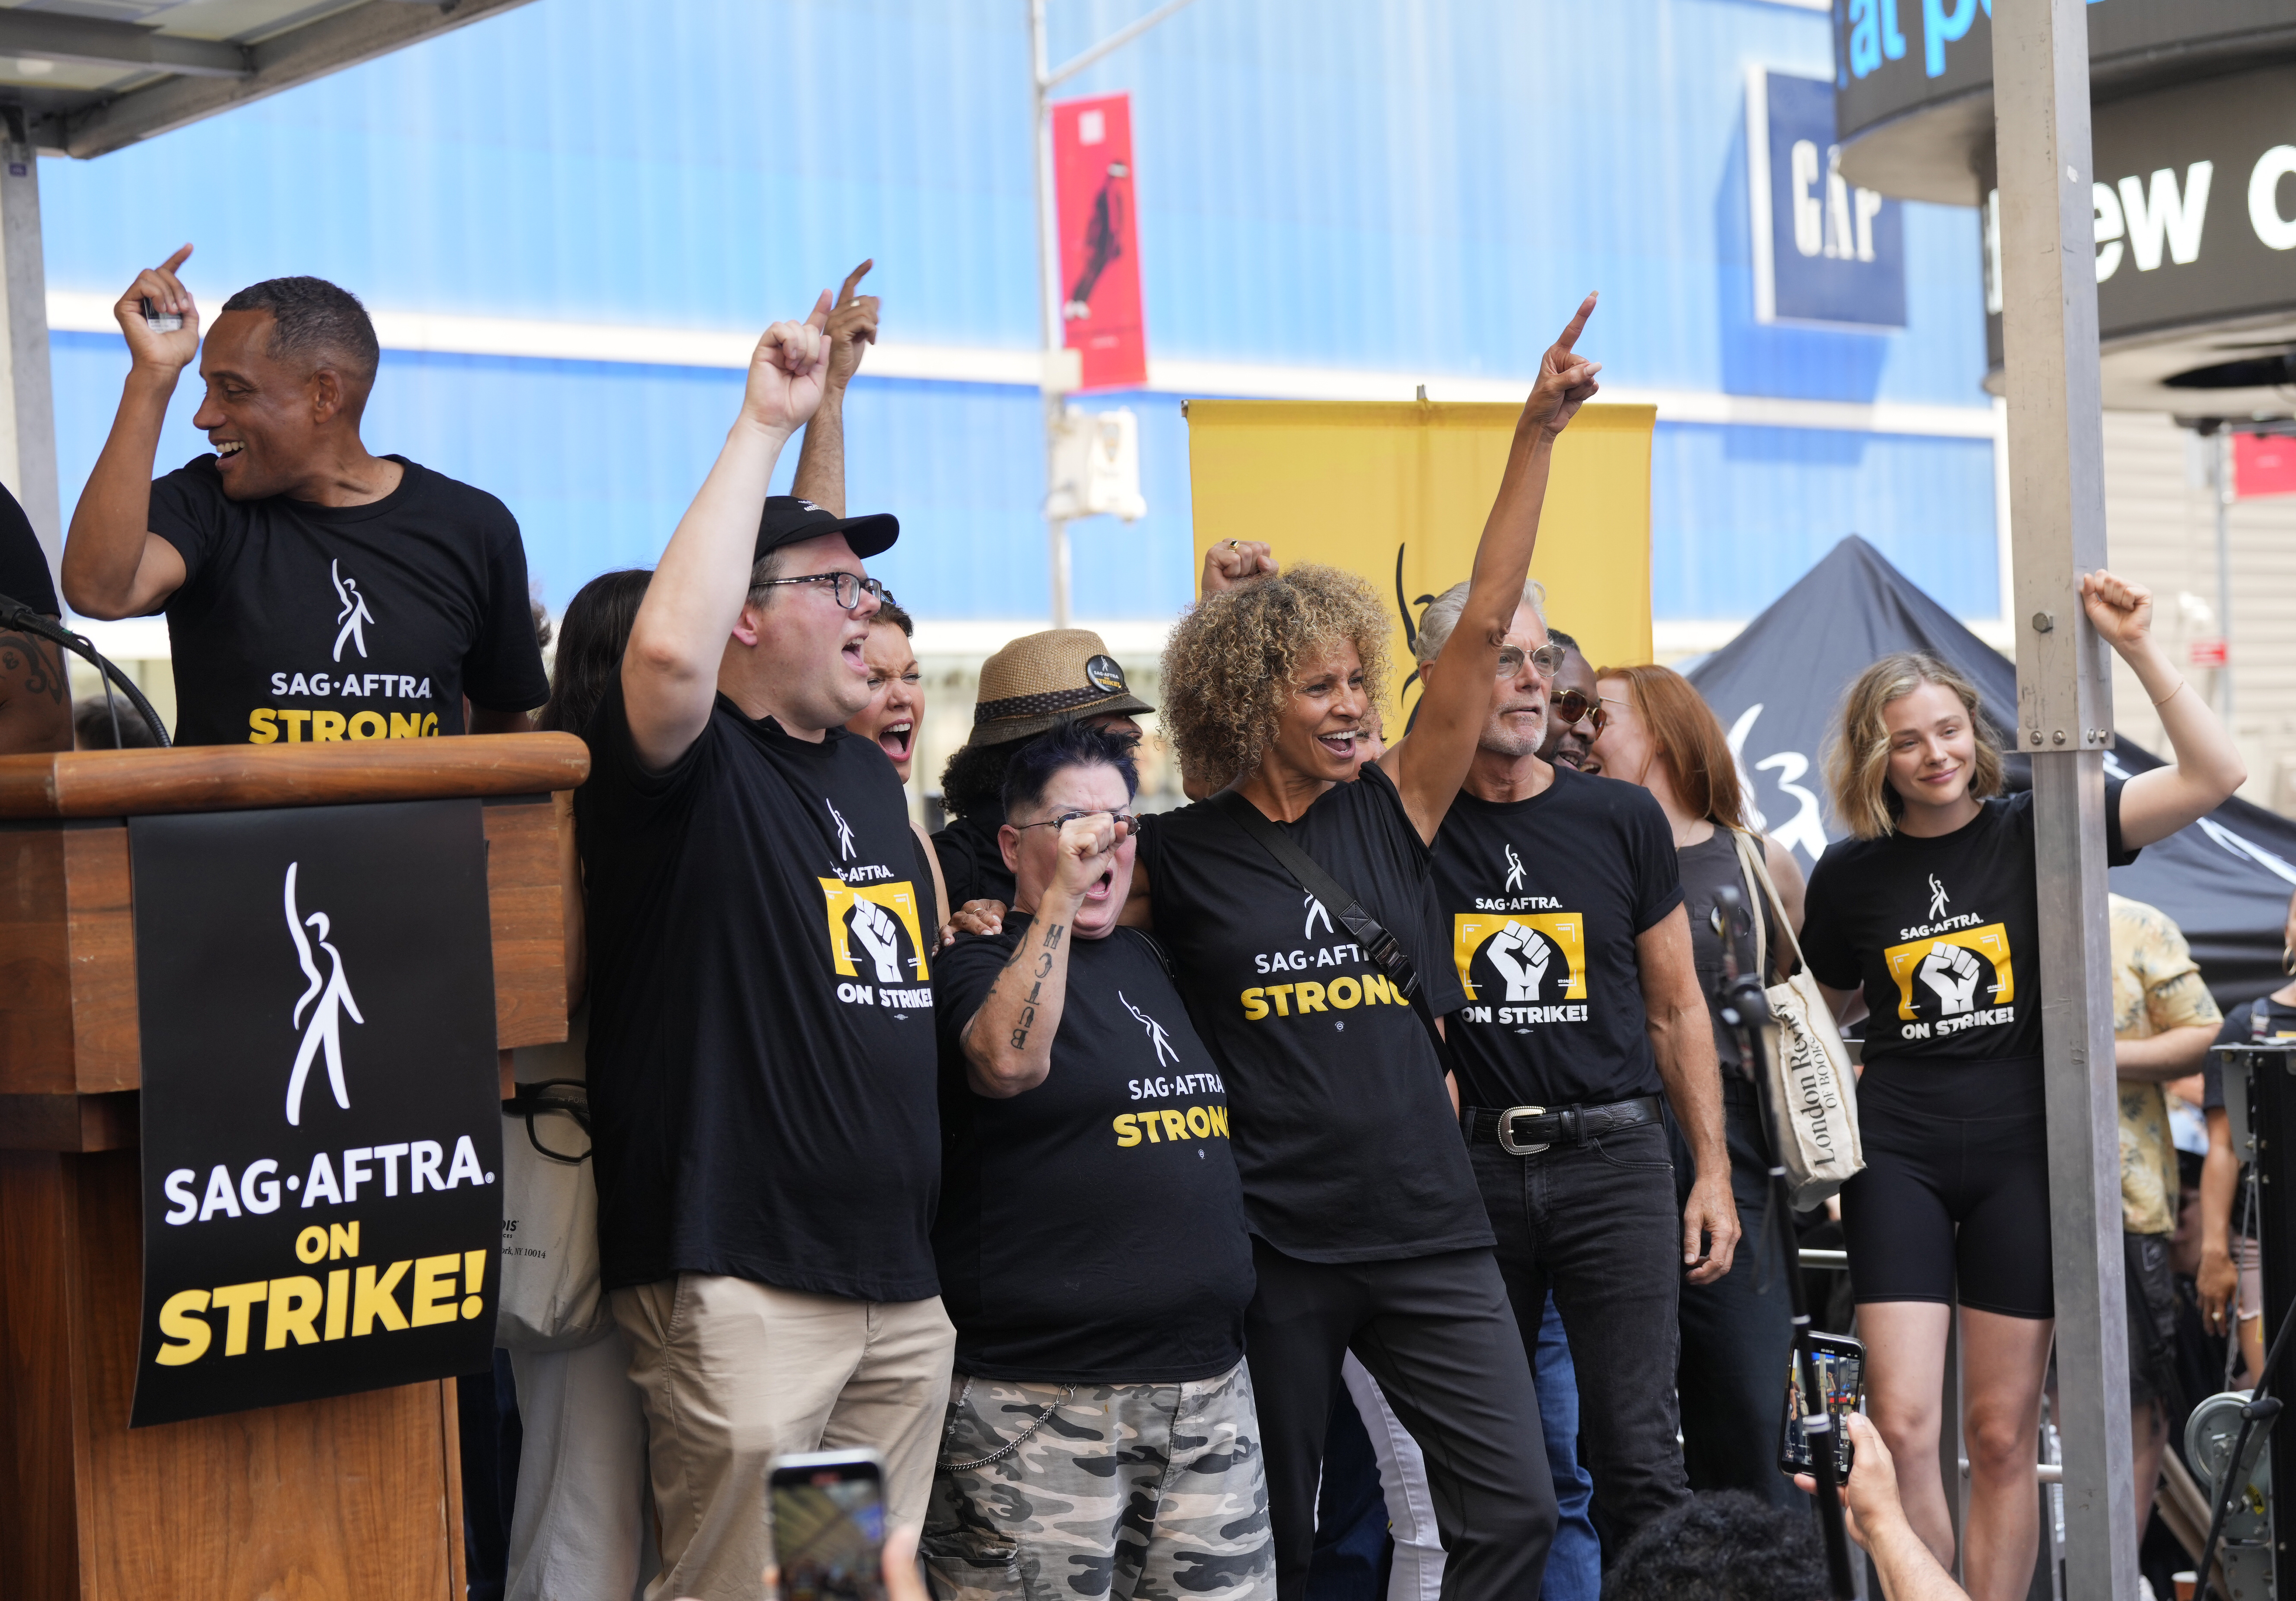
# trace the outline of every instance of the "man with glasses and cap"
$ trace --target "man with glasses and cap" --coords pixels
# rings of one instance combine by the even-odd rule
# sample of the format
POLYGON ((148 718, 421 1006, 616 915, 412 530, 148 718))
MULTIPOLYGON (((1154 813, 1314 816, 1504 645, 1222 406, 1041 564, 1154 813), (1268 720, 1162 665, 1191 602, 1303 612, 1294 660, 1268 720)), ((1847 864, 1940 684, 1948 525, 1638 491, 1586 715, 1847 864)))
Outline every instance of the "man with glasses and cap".
POLYGON ((1003 793, 1007 767, 1021 745, 1064 719, 1103 727, 1136 746, 1144 732, 1135 718, 1155 710, 1131 693, 1123 669, 1095 631, 1074 628, 1037 632, 1012 641, 985 660, 980 672, 972 730, 966 744, 951 756, 941 776, 943 800, 953 820, 932 837, 952 912, 976 901, 1013 902, 1014 878, 1002 854, 1003 793))
POLYGON ((575 804, 586 876, 592 1010, 588 1063, 603 1282, 633 1351, 629 1375, 642 1395, 664 1570, 652 1594, 747 1596, 771 1556, 764 1491, 769 1463, 782 1453, 865 1446, 882 1459, 887 1516, 898 1525, 923 1517, 955 1336, 939 1300, 930 1231, 939 1169, 929 870, 885 753, 843 727, 871 699, 865 643, 883 590, 863 567, 898 536, 891 515, 844 516, 767 490, 781 448, 819 405, 828 365, 827 305, 805 322, 775 324, 753 356, 740 418, 645 589, 617 675, 586 730, 594 766, 575 804))
MULTIPOLYGON (((1557 682, 1572 655, 1550 636, 1533 586, 1507 634, 1476 759, 1433 844, 1434 886, 1468 1004, 1447 1018, 1471 1158, 1497 1239, 1496 1258, 1532 1357, 1551 1290, 1571 1350, 1597 1527, 1609 1551, 1689 1498, 1674 1398, 1679 1284, 1710 1282, 1727 1272, 1740 1232, 1724 1135, 1721 1086, 1708 1010, 1697 981, 1670 825, 1653 797, 1637 786, 1582 774, 1565 754, 1542 759, 1557 682), (1661 1104, 1670 1104, 1696 1159, 1688 1203, 1677 1207, 1661 1104)), ((1467 598, 1464 583, 1430 604, 1414 642, 1423 683, 1433 669, 1467 598)), ((1589 726, 1599 709, 1590 672, 1571 724, 1589 726)))

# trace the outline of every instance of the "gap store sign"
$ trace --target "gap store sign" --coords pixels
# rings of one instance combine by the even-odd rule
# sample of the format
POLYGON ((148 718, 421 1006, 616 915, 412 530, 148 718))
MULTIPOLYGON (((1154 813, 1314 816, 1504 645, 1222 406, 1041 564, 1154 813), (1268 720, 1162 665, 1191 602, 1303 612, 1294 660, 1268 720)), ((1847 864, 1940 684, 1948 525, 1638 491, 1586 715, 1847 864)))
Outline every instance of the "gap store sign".
POLYGON ((1827 81, 1788 76, 1754 66, 1749 70, 1747 89, 1750 219, 1756 317, 1762 324, 1813 324, 1878 331, 1903 329, 1906 300, 1902 201, 1847 182, 1840 171, 1840 146, 1835 135, 1835 88, 1827 81))

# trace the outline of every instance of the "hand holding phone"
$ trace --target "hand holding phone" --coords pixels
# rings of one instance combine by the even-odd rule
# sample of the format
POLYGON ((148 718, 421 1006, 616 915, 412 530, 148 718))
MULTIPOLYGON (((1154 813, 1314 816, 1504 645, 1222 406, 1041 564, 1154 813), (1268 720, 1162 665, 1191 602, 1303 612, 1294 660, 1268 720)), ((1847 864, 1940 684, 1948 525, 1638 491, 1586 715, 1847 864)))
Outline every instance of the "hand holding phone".
MULTIPOLYGON (((1833 1429, 1839 1482, 1848 1481, 1855 1454, 1846 1423, 1848 1415, 1863 1409, 1863 1347, 1860 1342, 1848 1335, 1813 1333, 1809 1337, 1833 1429)), ((1781 1441, 1780 1469, 1790 1477, 1812 1473, 1814 1465, 1807 1434, 1802 1427, 1803 1400, 1799 1381, 1798 1353, 1789 1351, 1781 1441)))
POLYGON ((881 1462, 872 1451, 791 1454, 776 1458, 769 1475, 768 1501, 782 1601, 885 1601, 882 1571, 884 1525, 881 1462))

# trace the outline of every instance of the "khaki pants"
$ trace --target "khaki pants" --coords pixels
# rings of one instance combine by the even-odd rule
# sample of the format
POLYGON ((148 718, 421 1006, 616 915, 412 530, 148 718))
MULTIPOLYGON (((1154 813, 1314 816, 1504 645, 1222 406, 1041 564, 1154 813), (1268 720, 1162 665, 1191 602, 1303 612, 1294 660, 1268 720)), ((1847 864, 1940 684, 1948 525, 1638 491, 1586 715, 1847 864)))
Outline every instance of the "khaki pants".
POLYGON ((646 1589, 647 1598, 694 1597, 703 1601, 754 1601, 771 1556, 765 1496, 770 1461, 783 1453, 867 1448, 884 1461, 887 1515, 897 1523, 918 1524, 924 1515, 953 1359, 955 1333, 939 1299, 884 1305, 795 1292, 733 1277, 683 1274, 676 1278, 611 1292, 612 1311, 633 1347, 629 1376, 643 1396, 649 1441, 650 1473, 660 1525, 662 1572, 646 1589))

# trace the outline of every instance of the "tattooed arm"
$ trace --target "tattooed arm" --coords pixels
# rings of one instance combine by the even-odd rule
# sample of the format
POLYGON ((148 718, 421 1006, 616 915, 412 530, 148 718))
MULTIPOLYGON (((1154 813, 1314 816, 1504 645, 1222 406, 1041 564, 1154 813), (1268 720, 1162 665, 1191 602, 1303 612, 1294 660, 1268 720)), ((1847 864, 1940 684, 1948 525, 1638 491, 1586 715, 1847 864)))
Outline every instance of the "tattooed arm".
POLYGON ((72 708, 59 647, 23 633, 0 630, 0 755, 71 750, 73 744, 72 708))
POLYGON ((1113 819, 1105 812, 1081 816, 1061 827, 1054 881, 1041 887, 1024 871, 1016 891, 1016 910, 1032 915, 1015 951, 965 1030, 963 1039, 972 1089, 985 1096, 1007 1099, 1039 1086, 1050 1074, 1052 1046, 1064 1007, 1074 919, 1089 887, 1104 876, 1120 841, 1113 819))

